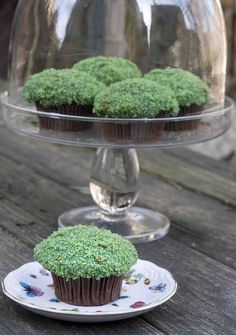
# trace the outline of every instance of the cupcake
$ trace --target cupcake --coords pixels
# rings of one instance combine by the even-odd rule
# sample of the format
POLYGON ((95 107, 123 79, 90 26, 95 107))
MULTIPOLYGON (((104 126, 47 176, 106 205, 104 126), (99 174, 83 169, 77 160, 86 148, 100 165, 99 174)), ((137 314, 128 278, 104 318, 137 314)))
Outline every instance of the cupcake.
MULTIPOLYGON (((69 69, 57 70, 52 68, 31 76, 25 84, 22 93, 23 97, 29 102, 34 102, 36 106, 37 110, 49 113, 88 117, 92 115, 93 104, 96 95, 105 88, 104 84, 98 81, 93 77, 86 73, 69 69)), ((39 118, 40 128, 62 131, 76 131, 89 128, 92 123, 88 122, 80 122, 76 120, 62 119, 54 117, 41 116, 39 118)))
POLYGON ((130 61, 126 59, 115 57, 108 57, 100 56, 98 57, 94 57, 88 58, 77 63, 73 67, 74 69, 85 72, 93 76, 98 80, 102 82, 108 86, 114 83, 124 80, 128 79, 139 78, 142 76, 141 72, 137 66, 137 65, 130 61))
POLYGON ((165 122, 153 119, 172 116, 178 115, 179 111, 178 103, 171 89, 169 88, 145 79, 132 79, 113 84, 98 94, 95 99, 93 111, 97 116, 112 119, 113 117, 117 121, 104 123, 104 134, 106 139, 121 143, 123 142, 140 143, 150 143, 158 140, 165 125, 165 122), (134 119, 131 123, 129 119, 134 119), (122 119, 120 122, 116 119, 122 119), (135 119, 139 119, 136 123, 135 119))
MULTIPOLYGON (((145 79, 150 80, 163 85, 168 86, 174 91, 177 100, 179 104, 180 110, 178 116, 186 116, 194 114, 198 114, 202 113, 202 109, 204 105, 208 103, 210 95, 210 91, 208 86, 197 76, 187 71, 183 70, 179 68, 171 68, 169 67, 163 70, 161 69, 156 69, 145 75, 145 79)), ((171 122, 166 124, 166 130, 191 130, 197 128, 199 124, 199 120, 190 120, 192 121, 171 122)))
POLYGON ((116 234, 111 233, 110 231, 82 225, 66 228, 55 232, 46 239, 39 243, 34 249, 34 257, 43 267, 51 272, 53 280, 56 297, 63 302, 74 305, 87 306, 95 306, 109 303, 118 299, 120 294, 123 277, 136 262, 138 257, 135 247, 127 240, 116 234))

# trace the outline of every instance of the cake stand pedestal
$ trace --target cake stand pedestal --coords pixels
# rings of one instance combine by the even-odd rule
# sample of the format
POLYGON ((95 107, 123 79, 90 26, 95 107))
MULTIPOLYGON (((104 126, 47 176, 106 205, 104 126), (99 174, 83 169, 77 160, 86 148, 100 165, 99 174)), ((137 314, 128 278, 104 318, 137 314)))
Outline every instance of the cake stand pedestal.
POLYGON ((138 198, 139 164, 137 154, 135 149, 98 149, 94 160, 90 183, 90 191, 93 198, 98 207, 86 207, 73 209, 63 214, 59 218, 59 227, 64 227, 76 225, 81 223, 111 230, 114 233, 120 234, 133 242, 142 242, 155 240, 166 235, 170 227, 170 222, 165 216, 155 211, 139 207, 131 207, 138 198))

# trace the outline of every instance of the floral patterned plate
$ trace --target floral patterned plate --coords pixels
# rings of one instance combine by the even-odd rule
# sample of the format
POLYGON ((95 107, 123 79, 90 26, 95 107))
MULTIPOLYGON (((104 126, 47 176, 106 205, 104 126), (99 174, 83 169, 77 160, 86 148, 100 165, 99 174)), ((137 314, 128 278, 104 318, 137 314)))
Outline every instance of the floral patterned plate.
POLYGON ((70 321, 79 322, 99 322, 119 320, 129 318, 147 312, 169 300, 175 293, 177 288, 177 284, 170 273, 167 270, 163 269, 148 261, 139 260, 136 264, 124 278, 121 293, 118 300, 106 305, 90 307, 75 306, 64 303, 58 300, 55 295, 51 276, 50 272, 46 271, 39 263, 35 262, 28 263, 9 273, 2 282, 3 293, 8 297, 32 312, 48 317, 70 321))

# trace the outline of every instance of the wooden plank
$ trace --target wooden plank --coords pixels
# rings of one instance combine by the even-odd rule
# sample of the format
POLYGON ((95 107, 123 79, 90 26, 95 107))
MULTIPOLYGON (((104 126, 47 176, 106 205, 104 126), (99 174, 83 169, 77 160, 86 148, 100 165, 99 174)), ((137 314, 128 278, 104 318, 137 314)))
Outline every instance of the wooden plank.
MULTIPOLYGON (((233 329, 235 322, 228 299, 229 292, 233 290, 231 280, 234 280, 235 273, 200 254, 170 239, 170 237, 158 242, 139 247, 141 256, 152 260, 157 263, 167 267, 176 274, 176 278, 181 284, 178 294, 169 304, 145 316, 146 320, 159 327, 164 334, 184 334, 191 329, 193 334, 196 329, 194 325, 195 315, 197 310, 197 325, 200 334, 224 334, 222 323, 227 321, 228 334, 233 334, 233 329), (220 286, 214 286, 216 278, 220 286), (211 300, 213 298, 215 307, 213 309, 211 300), (217 298, 213 296, 217 289, 217 298), (202 302, 201 296, 207 297, 202 302), (216 310, 219 305, 221 310, 216 310), (224 307, 222 313, 222 302, 224 307)), ((19 235, 30 246, 43 236, 45 236, 57 226, 54 220, 59 212, 68 206, 87 200, 87 196, 76 191, 68 191, 68 183, 64 181, 60 184, 36 172, 31 168, 5 157, 1 156, 0 161, 5 167, 4 171, 1 170, 0 179, 2 185, 1 192, 1 225, 10 230, 17 236, 19 235), (30 224, 34 218, 36 224, 30 224), (22 237, 28 235, 27 241, 22 237), (12 223, 15 217, 14 226, 12 223)), ((190 194, 185 190, 181 191, 160 181, 154 182, 153 178, 143 175, 145 188, 146 200, 153 207, 170 200, 155 201, 151 192, 155 192, 155 198, 165 190, 168 190, 169 195, 175 190, 189 198, 190 194)), ((66 171, 72 173, 75 180, 75 170, 66 171)), ((76 168, 84 164, 80 160, 76 168)), ((6 245, 0 243, 6 251, 6 245)), ((80 169, 80 175, 84 169, 80 169)), ((11 260, 6 261, 11 264, 11 260)))
POLYGON ((147 150, 144 156, 140 154, 140 160, 142 168, 145 172, 151 175, 155 178, 160 178, 171 184, 176 184, 182 187, 207 196, 220 201, 223 203, 236 207, 236 181, 224 175, 221 175, 216 172, 187 162, 172 155, 166 155, 163 151, 159 151, 158 154, 154 155, 153 151, 147 150))
POLYGON ((230 178, 231 179, 235 180, 236 178, 236 172, 235 168, 234 168, 226 162, 222 160, 216 160, 195 151, 191 151, 188 147, 183 147, 185 148, 166 149, 162 150, 166 155, 171 156, 177 157, 178 159, 186 162, 209 171, 215 172, 223 177, 223 176, 228 179, 230 178))
POLYGON ((177 295, 169 302, 165 305, 144 316, 146 320, 163 331, 169 334, 179 334, 183 335, 192 334, 217 335, 231 335, 235 334, 236 324, 234 291, 235 293, 235 272, 221 265, 221 269, 218 273, 216 262, 196 252, 190 251, 178 243, 166 238, 156 243, 140 246, 139 251, 151 260, 165 266, 171 270, 179 283, 179 289, 177 295))
MULTIPOLYGON (((215 199, 232 206, 236 206, 236 174, 235 169, 225 164, 196 153, 181 149, 162 150, 154 149, 139 150, 139 156, 142 169, 155 178, 159 178, 173 185, 179 185, 179 186, 215 199)), ((44 172, 49 176, 61 182, 61 172, 63 171, 64 175, 69 178, 67 171, 73 163, 78 165, 78 160, 89 152, 93 155, 95 151, 90 149, 69 147, 65 146, 48 144, 11 133, 8 130, 2 129, 0 136, 1 143, 0 152, 5 155, 24 161, 37 169, 45 167, 44 172), (54 162, 57 156, 57 163, 54 162), (53 159, 50 155, 55 155, 53 159), (51 168, 46 170, 46 166, 51 168), (29 150, 32 150, 29 155, 29 150), (53 173, 49 170, 52 169, 53 173)), ((90 159, 84 160, 85 164, 81 167, 87 169, 87 181, 89 178, 89 170, 92 164, 91 156, 90 159)))
MULTIPOLYGON (((88 181, 89 173, 86 169, 86 164, 92 160, 89 152, 83 151, 79 155, 79 159, 76 166, 75 160, 71 162, 68 158, 70 154, 64 154, 64 162, 57 150, 48 152, 43 158, 52 157, 48 162, 45 158, 44 164, 40 167, 41 153, 46 153, 49 147, 41 144, 42 148, 34 152, 30 151, 28 147, 24 148, 32 158, 28 167, 20 162, 12 151, 15 161, 6 158, 5 156, 1 157, 0 164, 5 167, 0 177, 1 183, 2 208, 5 212, 6 220, 0 223, 9 228, 14 217, 16 220, 13 234, 21 234, 26 240, 27 234, 33 234, 31 245, 39 238, 46 235, 56 227, 56 217, 63 210, 77 205, 86 203, 90 201, 86 195, 75 190, 71 191, 67 188, 71 185, 74 186, 78 171, 79 178, 83 183, 88 181), (59 172, 66 159, 66 171, 59 172), (62 179, 65 172, 66 177, 58 184, 56 179, 62 179), (53 164, 57 166, 56 171, 53 171, 53 164), (12 212, 9 220, 10 207, 12 212), (35 220, 36 224, 29 224, 35 220), (22 214, 17 214, 20 209, 22 214), (14 206, 10 204, 14 201, 14 206)), ((188 191, 179 189, 177 184, 168 185, 162 181, 155 180, 148 175, 143 174, 142 181, 144 197, 139 202, 152 208, 161 208, 176 221, 174 232, 176 238, 197 248, 205 253, 222 258, 226 255, 230 258, 228 262, 232 264, 232 256, 235 252, 235 235, 233 227, 234 212, 231 208, 221 205, 216 201, 203 197, 188 191), (219 242, 222 243, 222 253, 218 253, 219 242), (222 218, 227 219, 223 227, 222 218), (214 212, 214 208, 218 208, 218 212, 214 212), (200 213, 196 208, 201 208, 200 213), (226 232, 226 236, 224 236, 224 228, 226 232), (225 239, 222 241, 220 235, 225 239)), ((158 312, 149 321, 155 325, 157 317, 162 331, 167 329, 166 313, 160 321, 158 312)), ((211 334, 211 326, 202 324, 202 333, 211 334)), ((173 306, 169 317, 176 312, 173 306)), ((188 303, 184 300, 181 308, 188 303)), ((182 317, 179 311, 179 323, 182 317)), ((27 163, 26 155, 24 156, 25 164, 27 163)), ((175 328, 174 324, 170 324, 173 330, 175 328)), ((177 247, 174 253, 178 254, 177 247)), ((200 311, 203 306, 199 304, 200 311)), ((180 249, 185 248, 181 244, 180 249)), ((189 248, 185 253, 189 254, 189 248)), ((204 320, 202 314, 200 320, 204 320)), ((184 283, 184 278, 180 281, 184 283)), ((20 151, 21 159, 23 156, 20 151)), ((173 228, 171 234, 173 237, 173 228)))
POLYGON ((139 204, 145 207, 157 210, 165 214, 171 220, 172 226, 169 234, 170 237, 219 261, 233 268, 236 268, 236 262, 233 256, 236 252, 236 232, 235 225, 236 211, 226 205, 220 204, 216 201, 197 194, 184 189, 181 190, 159 181, 155 181, 150 176, 143 174, 141 180, 142 188, 140 196, 139 204))
MULTIPOLYGON (((39 235, 44 237, 57 227, 57 218, 62 212, 74 207, 92 204, 92 199, 84 192, 84 187, 89 181, 89 167, 92 163, 93 154, 89 151, 77 149, 78 154, 66 148, 49 145, 40 142, 35 147, 35 142, 27 139, 22 148, 8 153, 9 158, 5 157, 5 153, 0 154, 0 165, 6 168, 0 170, 0 192, 2 206, 6 213, 11 211, 11 202, 15 202, 15 206, 24 207, 18 227, 1 221, 1 225, 12 227, 16 230, 16 234, 22 231, 36 236, 38 224, 46 228, 38 230, 39 235), (32 215, 26 219, 24 211, 32 215), (27 146, 28 140, 33 147, 27 146)), ((146 173, 142 173, 140 198, 138 204, 161 211, 169 217, 173 223, 170 236, 178 241, 204 253, 225 264, 236 268, 236 258, 231 256, 235 253, 236 244, 235 213, 233 208, 222 204, 215 200, 180 188, 177 184, 170 185, 161 180, 155 179, 146 173), (218 253, 219 247, 222 252, 218 253)), ((14 214, 11 220, 14 221, 14 214)))
POLYGON ((4 127, 0 127, 0 154, 8 158, 26 166, 29 166, 36 171, 50 179, 52 179, 61 184, 69 186, 68 181, 73 185, 78 181, 79 184, 88 185, 90 174, 90 170, 92 166, 92 160, 96 150, 79 147, 73 147, 55 144, 46 143, 33 138, 29 138, 25 136, 21 136, 10 131, 4 127), (71 168, 73 164, 75 175, 71 176, 71 168))

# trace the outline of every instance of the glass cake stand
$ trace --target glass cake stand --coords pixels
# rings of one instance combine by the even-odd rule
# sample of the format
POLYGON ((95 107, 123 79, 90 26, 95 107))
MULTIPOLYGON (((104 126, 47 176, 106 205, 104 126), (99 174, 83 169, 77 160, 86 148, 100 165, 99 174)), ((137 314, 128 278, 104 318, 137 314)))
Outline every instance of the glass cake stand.
MULTIPOLYGON (((135 149, 139 147, 152 147, 163 148, 191 144, 209 140, 221 135, 229 128, 231 121, 230 115, 233 108, 233 102, 225 96, 227 49, 224 19, 220 0, 197 1, 185 0, 47 0, 28 1, 19 0, 11 36, 8 81, 8 91, 2 98, 4 117, 7 126, 14 131, 40 140, 76 146, 98 147, 91 174, 90 188, 91 194, 97 206, 73 209, 59 216, 59 226, 64 227, 79 224, 94 225, 112 230, 135 242, 153 241, 163 236, 168 232, 170 225, 169 219, 156 211, 138 207, 132 207, 138 196, 139 164, 135 149), (97 56, 116 57, 130 60, 137 65, 143 75, 154 69, 163 69, 167 67, 180 68, 198 76, 209 87, 210 95, 209 102, 197 113, 173 118, 141 119, 115 119, 72 116, 35 110, 34 104, 27 104, 22 95, 22 88, 31 76, 49 68, 61 69, 70 68, 76 63, 88 58, 97 56)), ((189 94, 196 98, 199 92, 192 94, 192 85, 189 94)), ((192 100, 192 113, 196 106, 192 100)))
POLYGON ((107 229, 120 234, 133 242, 144 242, 156 240, 166 235, 170 227, 169 219, 157 211, 139 207, 132 207, 138 197, 139 165, 136 148, 158 147, 157 148, 173 147, 206 141, 221 135, 230 127, 232 110, 234 105, 232 99, 226 98, 224 105, 208 105, 202 113, 183 117, 151 119, 109 119, 90 117, 79 117, 36 111, 32 106, 11 104, 6 92, 2 97, 3 114, 7 127, 16 132, 45 141, 76 146, 94 147, 98 148, 94 160, 90 182, 90 191, 96 206, 72 209, 61 215, 58 220, 59 227, 65 227, 80 224, 92 225, 107 229), (71 126, 74 131, 64 131, 63 127, 71 126), (50 124, 54 130, 46 128, 50 124))

